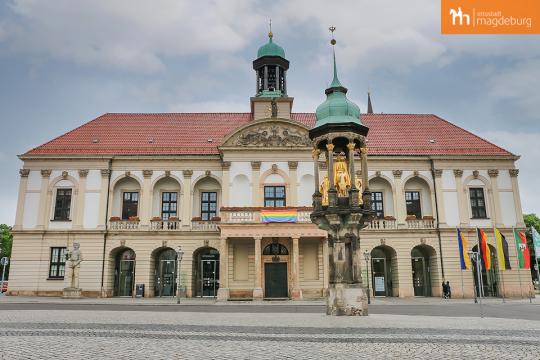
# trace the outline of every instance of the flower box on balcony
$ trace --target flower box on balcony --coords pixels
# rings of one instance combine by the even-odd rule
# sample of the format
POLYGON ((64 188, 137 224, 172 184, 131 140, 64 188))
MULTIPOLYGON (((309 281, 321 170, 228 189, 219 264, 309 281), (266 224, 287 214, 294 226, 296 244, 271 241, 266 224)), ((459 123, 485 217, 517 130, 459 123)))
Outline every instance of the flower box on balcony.
POLYGON ((192 221, 202 221, 202 217, 194 217, 193 216, 192 221))
POLYGON ((151 221, 162 221, 162 218, 158 216, 153 216, 155 217, 152 217, 151 221))
POLYGON ((395 220, 397 219, 393 216, 384 216, 384 220, 395 220))
POLYGON ((406 218, 407 221, 412 220, 416 220, 416 216, 414 215, 407 215, 406 218))
POLYGON ((168 221, 179 221, 179 218, 174 216, 170 216, 172 217, 169 217, 168 221))
POLYGON ((426 220, 434 220, 434 217, 432 216, 423 216, 423 218, 421 219, 426 220))
POLYGON ((130 221, 136 221, 136 222, 140 221, 140 218, 137 216, 131 216, 127 219, 130 221))
POLYGON ((217 216, 215 216, 211 218, 211 221, 215 222, 219 222, 221 221, 221 217, 217 216))
POLYGON ((114 216, 110 217, 109 221, 121 221, 121 218, 117 216, 114 216))

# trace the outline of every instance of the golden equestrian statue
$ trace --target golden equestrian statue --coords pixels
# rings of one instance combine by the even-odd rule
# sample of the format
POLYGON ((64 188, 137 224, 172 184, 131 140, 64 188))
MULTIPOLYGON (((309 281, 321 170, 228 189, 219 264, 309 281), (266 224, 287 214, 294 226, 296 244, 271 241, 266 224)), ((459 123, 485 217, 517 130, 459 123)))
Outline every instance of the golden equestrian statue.
POLYGON ((351 186, 351 179, 348 171, 348 167, 343 154, 339 154, 336 159, 334 166, 334 184, 336 188, 338 197, 348 197, 348 190, 351 186))

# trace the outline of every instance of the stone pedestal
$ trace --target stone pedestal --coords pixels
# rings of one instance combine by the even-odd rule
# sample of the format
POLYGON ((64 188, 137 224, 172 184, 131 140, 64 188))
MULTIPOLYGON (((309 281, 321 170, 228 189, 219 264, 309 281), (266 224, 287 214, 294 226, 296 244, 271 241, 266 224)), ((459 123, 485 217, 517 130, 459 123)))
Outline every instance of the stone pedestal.
POLYGON ((367 294, 361 285, 341 284, 330 284, 330 285, 327 291, 327 315, 338 316, 367 316, 368 314, 367 294))
POLYGON ((67 287, 68 288, 64 288, 63 291, 62 298, 71 299, 81 298, 82 289, 81 288, 67 287))
POLYGON ((253 300, 263 300, 263 292, 262 288, 254 288, 253 291, 253 300))
POLYGON ((217 301, 223 302, 228 301, 228 300, 230 297, 230 293, 228 288, 219 288, 217 294, 217 301))

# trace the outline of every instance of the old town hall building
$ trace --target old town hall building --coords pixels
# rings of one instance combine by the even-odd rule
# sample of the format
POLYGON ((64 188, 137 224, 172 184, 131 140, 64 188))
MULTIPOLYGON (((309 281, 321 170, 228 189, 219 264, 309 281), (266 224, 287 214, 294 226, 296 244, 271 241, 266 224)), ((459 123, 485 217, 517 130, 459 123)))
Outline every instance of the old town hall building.
MULTIPOLYGON (((11 295, 59 296, 69 283, 65 252, 78 242, 83 257, 79 284, 85 297, 135 296, 136 284, 144 284, 144 297, 174 296, 179 275, 181 296, 225 299, 321 298, 328 286, 328 256, 327 235, 310 222, 315 166, 321 170, 321 180, 327 170, 324 162, 313 162, 308 132, 319 113, 295 113, 287 88, 288 59, 269 33, 269 41, 260 48, 252 66, 256 74, 256 92, 250 100, 249 113, 107 113, 20 156, 24 163, 21 169, 9 289, 11 295), (288 222, 273 221, 267 209, 287 210, 288 222), (178 245, 184 252, 178 275, 176 256, 178 245)), ((498 271, 493 230, 495 226, 510 239, 513 227, 523 228, 515 155, 433 114, 377 114, 370 109, 359 117, 368 130, 369 187, 376 216, 361 233, 361 252, 370 255, 362 272, 374 296, 440 296, 442 280, 450 281, 454 297, 473 297, 473 271, 461 270, 456 232, 458 226, 469 240, 469 248, 476 246, 476 227, 486 230, 495 266, 482 274, 486 296, 520 296, 530 288, 530 271, 517 269, 515 247, 509 247, 512 270, 498 271)))

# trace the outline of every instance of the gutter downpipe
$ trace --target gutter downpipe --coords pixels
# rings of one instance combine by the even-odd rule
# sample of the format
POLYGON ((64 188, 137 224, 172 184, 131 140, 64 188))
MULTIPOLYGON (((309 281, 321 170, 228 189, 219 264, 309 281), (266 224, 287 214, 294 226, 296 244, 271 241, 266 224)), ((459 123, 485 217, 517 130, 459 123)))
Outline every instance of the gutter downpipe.
POLYGON ((439 212, 439 207, 437 194, 437 190, 435 178, 435 173, 434 162, 432 158, 430 158, 431 172, 433 184, 435 201, 436 219, 436 230, 438 238, 439 248, 440 263, 441 267, 441 272, 443 280, 445 279, 445 275, 443 259, 442 250, 442 243, 440 227, 439 212))
POLYGON ((106 297, 104 289, 104 281, 105 259, 106 249, 108 230, 108 215, 109 207, 110 189, 112 174, 112 156, 108 161, 108 170, 107 195, 106 203, 105 218, 105 230, 103 238, 102 264, 101 285, 101 297, 106 297))

